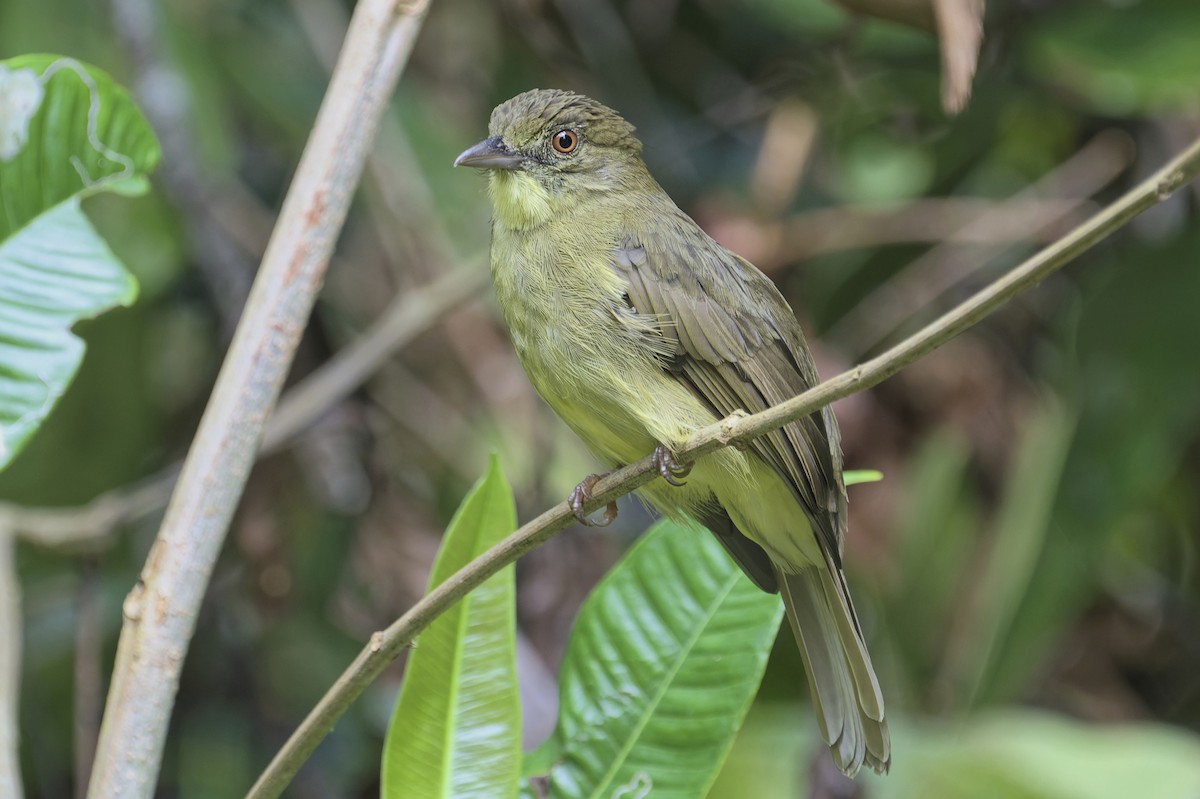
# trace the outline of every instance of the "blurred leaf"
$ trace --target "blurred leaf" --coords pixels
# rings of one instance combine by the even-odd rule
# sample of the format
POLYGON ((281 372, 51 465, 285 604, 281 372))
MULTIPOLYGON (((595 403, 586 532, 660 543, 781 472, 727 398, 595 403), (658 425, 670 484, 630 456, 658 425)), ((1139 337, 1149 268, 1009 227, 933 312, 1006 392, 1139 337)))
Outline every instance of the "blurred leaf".
MULTIPOLYGON (((866 795, 878 799, 1119 799, 1138 795, 1160 799, 1190 799, 1200 793, 1200 737, 1181 729, 1149 724, 1097 727, 1038 711, 1025 710, 979 717, 961 724, 917 723, 894 715, 890 718, 895 755, 890 773, 883 778, 869 773, 858 777, 866 795)), ((789 799, 810 794, 808 773, 814 749, 823 744, 791 706, 756 709, 750 714, 709 799, 738 799, 747 795, 763 799, 789 799)))
POLYGON ((146 172, 156 164, 160 153, 152 131, 127 94, 104 73, 70 59, 42 55, 17 57, 0 63, 0 221, 0 469, 6 466, 41 424, 76 373, 84 351, 83 343, 69 331, 76 321, 96 315, 116 305, 130 305, 137 296, 137 285, 80 211, 80 198, 98 192, 138 193, 146 189, 146 172))
POLYGON ((1122 799, 1133 796, 1152 796, 1156 799, 1184 799, 1200 792, 1200 740, 1186 731, 1158 725, 1134 725, 1098 728, 1041 712, 1023 711, 982 718, 964 726, 947 728, 913 727, 901 732, 911 754, 907 763, 897 757, 896 767, 888 777, 870 779, 872 796, 887 799, 1014 797, 1025 799, 1122 799))
POLYGON ((885 203, 915 198, 925 193, 934 178, 934 163, 931 154, 926 147, 902 144, 893 139, 869 132, 856 138, 842 155, 840 160, 842 172, 841 188, 844 201, 858 203, 885 203))
POLYGON ((647 532, 591 594, 581 610, 570 639, 560 675, 560 711, 557 729, 543 748, 529 756, 531 763, 553 762, 547 775, 550 797, 702 797, 711 784, 756 691, 782 615, 782 603, 752 585, 709 534, 696 527, 662 521, 647 532))
POLYGON ((895 652, 896 668, 908 675, 907 689, 914 695, 913 706, 926 699, 944 643, 948 623, 959 601, 956 592, 961 589, 963 573, 978 527, 977 503, 965 486, 971 454, 969 442, 949 427, 930 435, 915 455, 902 492, 905 498, 897 529, 899 548, 899 583, 877 603, 886 620, 879 627, 895 652))
MULTIPOLYGON (((520 766, 520 710, 515 670, 515 607, 513 566, 502 569, 434 622, 418 639, 407 663, 405 677, 386 738, 382 766, 382 795, 386 797, 475 797, 493 799, 516 795, 520 766)), ((512 494, 493 455, 487 473, 471 490, 450 523, 428 584, 431 590, 516 528, 516 513, 512 494)))
MULTIPOLYGON (((1014 613, 1012 631, 1001 648, 992 678, 993 697, 1016 695, 1082 607, 1093 597, 1101 575, 1100 565, 1117 532, 1135 515, 1159 510, 1200 434, 1200 371, 1195 368, 1196 342, 1200 342, 1200 314, 1195 313, 1195 298, 1200 296, 1200 270, 1194 268, 1200 233, 1193 230, 1164 246, 1150 247, 1129 240, 1114 253, 1109 280, 1086 301, 1081 318, 1063 314, 1064 335, 1076 335, 1070 358, 1079 364, 1058 377, 1062 390, 1079 408, 1078 433, 1073 442, 1054 510, 1055 532, 1046 543, 1027 593, 1014 613)), ((1183 469, 1184 478, 1195 482, 1194 470, 1183 469)))
POLYGON ((1019 442, 1011 475, 1007 481, 986 563, 976 582, 968 613, 955 625, 946 667, 958 691, 958 704, 969 705, 990 694, 986 680, 995 668, 997 651, 1030 584, 1046 539, 1051 532, 1053 508, 1068 450, 1075 431, 1074 413, 1048 394, 1031 413, 1019 442))
POLYGON ((233 797, 239 795, 253 779, 252 765, 254 752, 251 731, 237 705, 216 700, 191 710, 176 722, 180 729, 178 793, 184 799, 202 799, 206 797, 233 797))
POLYGON ((832 34, 845 27, 849 20, 849 15, 841 8, 827 0, 751 0, 745 4, 749 12, 761 15, 772 25, 779 25, 792 34, 832 34))
POLYGON ((1027 59, 1032 71, 1048 82, 1067 87, 1082 97, 1097 113, 1122 116, 1191 108, 1200 96, 1200 84, 1194 78, 1200 71, 1200 49, 1193 45, 1200 33, 1200 4, 1170 0, 1142 0, 1124 3, 1077 3, 1060 5, 1057 13, 1041 14, 1027 44, 1027 59))

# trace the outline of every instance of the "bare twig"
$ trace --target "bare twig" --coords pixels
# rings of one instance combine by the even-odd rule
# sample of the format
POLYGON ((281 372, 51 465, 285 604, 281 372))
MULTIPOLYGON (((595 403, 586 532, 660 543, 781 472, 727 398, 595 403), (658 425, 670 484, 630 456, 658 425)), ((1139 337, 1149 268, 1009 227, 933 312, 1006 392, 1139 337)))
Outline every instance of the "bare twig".
POLYGON ((162 509, 179 474, 179 464, 173 464, 151 477, 136 484, 106 492, 84 505, 74 508, 32 508, 0 503, 0 527, 7 525, 25 541, 45 548, 71 553, 100 551, 105 548, 113 531, 128 523, 162 509))
POLYGON ((268 425, 262 448, 264 454, 274 451, 312 424, 320 415, 359 387, 401 346, 436 323, 448 311, 480 293, 489 283, 487 270, 480 264, 445 276, 426 287, 396 298, 376 323, 352 343, 335 354, 328 362, 290 390, 279 404, 268 425))
POLYGON ((363 166, 371 140, 420 27, 429 2, 400 3, 395 0, 362 0, 355 10, 345 44, 241 320, 140 581, 124 604, 125 617, 88 795, 96 797, 152 796, 182 665, 208 579, 311 308, 363 166))
MULTIPOLYGON (((1200 140, 1196 141, 1157 173, 1098 214, 912 336, 878 356, 775 407, 753 415, 737 414, 697 432, 675 453, 681 461, 690 461, 725 446, 742 444, 815 411, 836 400, 875 385, 957 336, 1019 293, 1034 286, 1147 209, 1164 200, 1200 173, 1200 140)), ((541 514, 447 579, 383 632, 377 632, 279 751, 247 795, 251 799, 278 796, 310 754, 355 699, 414 638, 449 607, 482 582, 571 523, 575 516, 565 501, 541 514)), ((583 508, 590 513, 654 479, 659 474, 652 457, 648 457, 603 476, 592 488, 592 498, 583 508)))
POLYGON ((0 796, 19 799, 24 795, 20 770, 18 723, 22 642, 19 583, 14 564, 16 537, 12 529, 0 518, 0 796))
POLYGON ((963 244, 998 244, 1027 239, 1044 228, 1050 220, 1057 221, 1080 208, 1081 201, 1071 199, 1027 199, 1021 203, 969 197, 937 197, 896 203, 843 206, 802 212, 778 222, 762 222, 745 218, 728 219, 710 224, 714 236, 771 275, 786 263, 822 254, 906 243, 947 242, 963 244))
POLYGON ((866 352, 924 308, 928 319, 933 315, 930 304, 966 277, 983 282, 990 278, 994 266, 987 261, 1017 241, 1029 239, 1063 227, 1065 222, 1089 204, 1087 199, 1117 177, 1133 161, 1133 144, 1125 132, 1110 130, 1099 133, 1072 156, 1022 191, 949 232, 941 243, 905 265, 900 272, 862 298, 827 334, 831 340, 853 343, 859 352, 866 352), (1059 196, 1058 209, 1044 203, 1041 198, 1059 196), (1023 220, 1019 229, 1005 230, 1007 221, 1023 220))

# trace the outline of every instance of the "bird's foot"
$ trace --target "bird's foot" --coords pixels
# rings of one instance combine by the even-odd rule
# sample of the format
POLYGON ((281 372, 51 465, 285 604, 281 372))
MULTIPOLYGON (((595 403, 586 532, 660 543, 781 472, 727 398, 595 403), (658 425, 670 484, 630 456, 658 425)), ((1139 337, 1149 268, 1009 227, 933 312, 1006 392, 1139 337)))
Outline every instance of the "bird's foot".
POLYGON ((600 479, 601 475, 591 474, 578 484, 573 490, 568 498, 568 502, 573 514, 580 523, 586 526, 596 526, 601 527, 608 526, 617 517, 618 509, 615 500, 609 502, 606 507, 602 521, 593 521, 589 519, 583 509, 584 505, 592 499, 592 489, 600 479))
POLYGON ((690 474, 693 464, 680 464, 675 457, 665 445, 659 444, 656 448, 653 455, 654 463, 663 479, 669 484, 677 487, 685 485, 684 478, 690 474))

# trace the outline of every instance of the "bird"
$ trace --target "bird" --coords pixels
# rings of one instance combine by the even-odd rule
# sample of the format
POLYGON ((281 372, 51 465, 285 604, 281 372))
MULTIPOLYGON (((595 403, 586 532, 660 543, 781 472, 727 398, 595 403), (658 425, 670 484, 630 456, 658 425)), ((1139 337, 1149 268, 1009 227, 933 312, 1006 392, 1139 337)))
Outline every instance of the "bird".
MULTIPOLYGON (((806 671, 815 718, 837 768, 852 778, 864 765, 880 774, 889 770, 891 745, 882 695, 842 568, 847 512, 839 426, 828 406, 738 448, 722 448, 688 465, 673 455, 692 433, 738 412, 758 412, 799 394, 820 381, 797 317, 771 280, 748 261, 717 243, 680 209, 648 171, 634 126, 606 105, 574 91, 535 88, 499 104, 490 116, 488 136, 459 155, 453 164, 485 171, 492 208, 490 266, 497 302, 517 356, 537 392, 600 461, 610 468, 636 461, 651 451, 662 477, 637 490, 642 499, 668 518, 692 518, 709 529, 755 586, 780 595, 806 671)), ((592 474, 571 493, 570 505, 579 519, 597 478, 592 474)), ((617 509, 610 503, 602 523, 611 521, 617 509)))

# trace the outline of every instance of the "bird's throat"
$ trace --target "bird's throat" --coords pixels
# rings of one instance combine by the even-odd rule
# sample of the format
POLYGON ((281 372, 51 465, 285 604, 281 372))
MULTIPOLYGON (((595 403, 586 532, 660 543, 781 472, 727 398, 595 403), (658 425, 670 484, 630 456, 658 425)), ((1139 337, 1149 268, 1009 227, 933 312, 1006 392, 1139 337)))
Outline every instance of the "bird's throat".
POLYGON ((525 230, 539 226, 549 221, 552 215, 552 198, 533 176, 521 170, 492 170, 490 174, 489 190, 494 210, 494 218, 496 223, 514 230, 525 230))

